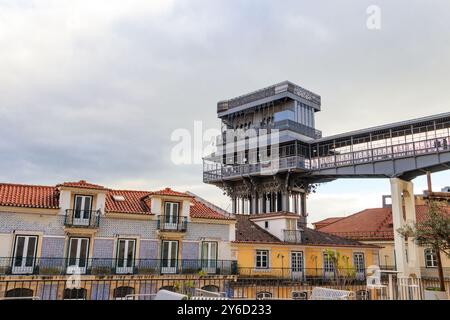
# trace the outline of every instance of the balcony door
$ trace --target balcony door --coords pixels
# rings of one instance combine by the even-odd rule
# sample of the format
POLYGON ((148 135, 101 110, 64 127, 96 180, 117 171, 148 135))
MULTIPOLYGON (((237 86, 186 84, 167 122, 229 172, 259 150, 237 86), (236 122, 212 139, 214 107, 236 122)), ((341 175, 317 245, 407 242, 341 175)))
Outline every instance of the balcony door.
POLYGON ((215 274, 217 271, 217 261, 218 247, 218 243, 216 242, 207 241, 202 243, 202 270, 208 273, 215 274))
POLYGON ((353 259, 354 267, 356 271, 356 275, 357 279, 361 280, 365 278, 365 268, 364 253, 354 253, 353 255, 353 259))
POLYGON ((324 252, 323 255, 323 269, 324 277, 328 279, 331 279, 335 277, 335 266, 332 258, 328 253, 324 252))
POLYGON ((296 252, 291 252, 291 268, 292 278, 297 279, 303 279, 304 263, 303 252, 301 251, 294 251, 296 252))
POLYGON ((34 266, 35 264, 37 243, 38 239, 37 236, 17 235, 15 241, 14 255, 13 260, 12 273, 17 274, 28 274, 33 273, 34 266))
POLYGON ((116 273, 123 274, 132 274, 134 269, 135 249, 135 239, 118 239, 118 243, 117 262, 116 273))
POLYGON ((73 217, 73 223, 74 225, 85 226, 89 226, 90 218, 92 207, 92 196, 76 195, 75 197, 73 217))
POLYGON ((177 230, 178 223, 179 219, 179 203, 173 202, 165 202, 164 223, 164 229, 167 230, 177 230))
POLYGON ((87 269, 88 261, 89 242, 89 238, 70 238, 69 243, 68 260, 67 273, 72 274, 76 273, 85 274, 87 269))
POLYGON ((177 269, 178 251, 178 241, 163 241, 162 244, 162 264, 161 273, 176 273, 177 269))

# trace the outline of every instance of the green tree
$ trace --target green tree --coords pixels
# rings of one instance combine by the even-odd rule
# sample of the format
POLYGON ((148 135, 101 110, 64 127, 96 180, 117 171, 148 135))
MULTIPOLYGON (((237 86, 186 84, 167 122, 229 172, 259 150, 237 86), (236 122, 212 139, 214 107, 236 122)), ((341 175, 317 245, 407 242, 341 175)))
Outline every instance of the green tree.
POLYGON ((439 291, 445 291, 445 285, 442 264, 441 253, 449 257, 450 257, 450 216, 447 212, 446 207, 449 206, 445 203, 431 200, 429 202, 429 207, 426 213, 425 219, 412 225, 408 224, 401 228, 397 229, 398 233, 405 237, 410 237, 414 238, 418 245, 433 249, 436 254, 440 287, 439 285, 439 291))

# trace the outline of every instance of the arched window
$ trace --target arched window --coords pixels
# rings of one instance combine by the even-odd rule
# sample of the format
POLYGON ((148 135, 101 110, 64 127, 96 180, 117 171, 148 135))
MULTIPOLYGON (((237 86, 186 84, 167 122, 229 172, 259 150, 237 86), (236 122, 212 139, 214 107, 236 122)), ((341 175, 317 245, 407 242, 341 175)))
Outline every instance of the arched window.
POLYGON ((292 294, 292 299, 295 300, 307 300, 308 294, 308 292, 306 291, 293 291, 292 294))
POLYGON ((427 250, 426 248, 424 252, 425 256, 425 266, 428 267, 437 267, 437 256, 435 250, 428 248, 427 250))
POLYGON ((86 300, 87 296, 87 290, 83 288, 75 289, 77 288, 71 289, 67 288, 64 290, 63 299, 66 300, 86 300))
POLYGON ((259 300, 269 299, 272 298, 272 293, 265 291, 261 292, 258 292, 256 296, 256 299, 259 300))
POLYGON ((125 286, 121 286, 114 289, 113 293, 113 297, 116 299, 122 299, 126 297, 128 295, 134 294, 134 289, 133 287, 125 286))
POLYGON ((11 289, 6 292, 5 297, 33 297, 33 290, 26 288, 14 288, 16 289, 11 289))
POLYGON ((370 300, 370 292, 367 290, 357 290, 355 296, 356 296, 356 300, 370 300))
POLYGON ((206 291, 213 292, 219 292, 219 287, 214 285, 206 285, 201 288, 201 289, 206 291))

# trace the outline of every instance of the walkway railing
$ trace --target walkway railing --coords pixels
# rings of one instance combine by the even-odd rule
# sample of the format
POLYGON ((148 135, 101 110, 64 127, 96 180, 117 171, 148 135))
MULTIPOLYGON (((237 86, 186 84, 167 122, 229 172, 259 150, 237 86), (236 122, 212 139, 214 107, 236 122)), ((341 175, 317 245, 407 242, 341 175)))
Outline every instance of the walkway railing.
POLYGON ((337 147, 334 151, 328 151, 332 155, 324 155, 308 157, 300 155, 281 155, 276 158, 255 163, 241 164, 230 164, 212 163, 213 169, 205 168, 203 178, 204 182, 210 182, 248 175, 262 175, 266 173, 275 172, 290 169, 299 169, 308 171, 312 171, 371 163, 382 161, 398 159, 445 152, 450 152, 450 135, 447 129, 447 133, 436 138, 424 139, 412 142, 393 144, 390 143, 380 147, 370 147, 366 142, 364 150, 350 151, 353 149, 351 145, 346 148, 350 150, 349 152, 339 151, 337 147))
MULTIPOLYGON (((129 295, 138 295, 144 299, 150 300, 152 296, 162 289, 168 290, 185 294, 191 297, 197 295, 199 290, 216 293, 235 300, 250 299, 283 299, 296 300, 308 298, 313 288, 319 285, 326 288, 354 291, 356 300, 386 300, 392 298, 387 296, 384 288, 389 284, 383 281, 380 285, 381 290, 373 289, 362 282, 340 284, 328 282, 314 283, 307 283, 299 281, 288 281, 281 279, 264 279, 209 276, 180 276, 176 278, 162 277, 107 279, 81 279, 74 287, 70 281, 63 280, 40 279, 0 280, 0 299, 14 299, 67 300, 122 300, 129 295)), ((395 279, 393 283, 394 287, 392 299, 405 300, 424 299, 424 288, 438 285, 438 280, 408 279, 395 279)), ((449 295, 450 281, 446 282, 447 292, 449 295)))

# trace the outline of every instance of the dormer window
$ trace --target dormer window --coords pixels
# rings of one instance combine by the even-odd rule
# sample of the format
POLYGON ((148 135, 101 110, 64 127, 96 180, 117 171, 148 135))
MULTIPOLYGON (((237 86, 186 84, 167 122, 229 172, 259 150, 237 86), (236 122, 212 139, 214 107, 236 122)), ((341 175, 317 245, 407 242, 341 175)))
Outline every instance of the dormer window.
POLYGON ((164 221, 164 227, 169 230, 172 229, 176 230, 179 218, 179 203, 177 202, 165 202, 164 221))
POLYGON ((73 222, 76 225, 89 225, 90 218, 92 207, 93 197, 91 196, 79 195, 75 195, 74 203, 73 222))

